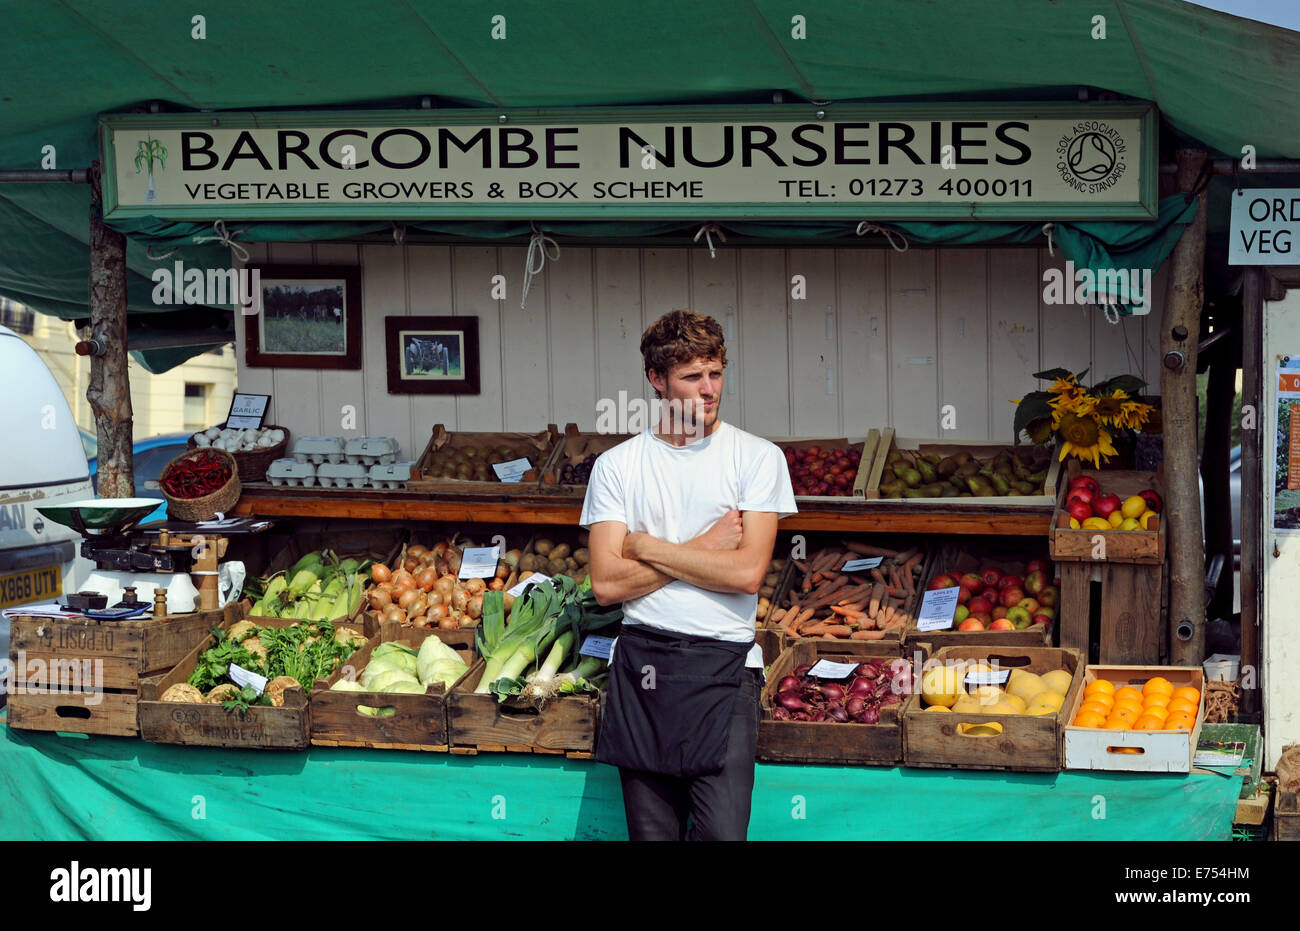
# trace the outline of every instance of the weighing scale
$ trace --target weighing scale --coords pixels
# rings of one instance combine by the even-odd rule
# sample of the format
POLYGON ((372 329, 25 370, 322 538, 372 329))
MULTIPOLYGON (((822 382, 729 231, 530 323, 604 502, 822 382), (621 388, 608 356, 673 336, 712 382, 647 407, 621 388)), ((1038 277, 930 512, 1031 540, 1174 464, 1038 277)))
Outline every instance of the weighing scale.
POLYGON ((225 556, 228 540, 226 533, 263 529, 250 521, 223 521, 220 534, 206 531, 193 524, 178 522, 154 522, 141 526, 138 522, 158 507, 158 499, 134 498, 126 499, 90 499, 36 508, 42 515, 83 535, 79 554, 97 565, 80 592, 64 597, 71 610, 101 618, 137 618, 153 607, 153 614, 182 614, 202 610, 215 610, 219 605, 218 560, 225 556))

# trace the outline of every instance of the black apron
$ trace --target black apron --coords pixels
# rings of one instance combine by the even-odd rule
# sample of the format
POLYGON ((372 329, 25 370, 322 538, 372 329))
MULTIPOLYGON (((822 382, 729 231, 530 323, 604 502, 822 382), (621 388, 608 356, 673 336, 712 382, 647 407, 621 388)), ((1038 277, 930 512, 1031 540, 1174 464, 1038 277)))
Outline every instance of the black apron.
POLYGON ((690 777, 720 771, 725 763, 732 715, 740 693, 745 661, 754 643, 734 643, 625 625, 617 639, 596 752, 597 761, 620 767, 678 777, 690 777))

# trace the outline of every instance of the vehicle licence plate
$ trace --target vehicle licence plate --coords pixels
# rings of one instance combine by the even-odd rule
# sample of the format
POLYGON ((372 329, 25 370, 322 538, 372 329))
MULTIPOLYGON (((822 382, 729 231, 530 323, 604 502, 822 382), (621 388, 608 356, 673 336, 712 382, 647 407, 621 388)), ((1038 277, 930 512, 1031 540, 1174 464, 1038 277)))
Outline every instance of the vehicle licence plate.
POLYGON ((61 578, 61 567, 55 566, 7 574, 0 577, 0 609, 31 602, 46 603, 56 600, 62 595, 61 578))

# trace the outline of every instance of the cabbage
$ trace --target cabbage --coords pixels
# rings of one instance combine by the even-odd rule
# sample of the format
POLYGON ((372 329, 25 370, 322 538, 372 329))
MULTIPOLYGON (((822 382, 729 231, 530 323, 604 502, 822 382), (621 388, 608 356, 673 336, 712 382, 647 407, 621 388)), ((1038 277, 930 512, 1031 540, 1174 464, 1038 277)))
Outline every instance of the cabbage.
POLYGON ((330 690, 352 692, 362 692, 366 690, 360 683, 353 680, 345 679, 341 679, 333 685, 330 690))
POLYGON ((385 688, 376 690, 389 693, 424 694, 427 688, 414 680, 401 679, 393 682, 385 688))
POLYGON ((377 659, 372 659, 362 672, 359 678, 362 685, 368 688, 373 680, 383 674, 397 671, 405 673, 406 672, 389 657, 381 657, 377 659))
POLYGON ((405 681, 419 685, 414 676, 401 670, 392 670, 381 674, 371 679, 368 683, 362 682, 367 691, 381 692, 388 690, 390 686, 396 682, 405 681))
POLYGON ((429 635, 422 644, 417 659, 417 673, 421 682, 426 685, 441 681, 448 690, 468 669, 467 665, 454 650, 435 635, 429 635))
POLYGON ((397 710, 393 707, 374 708, 368 706, 358 705, 356 710, 363 715, 377 717, 394 716, 397 710))
POLYGON ((414 676, 417 672, 417 657, 414 650, 402 644, 395 642, 384 642, 372 650, 370 664, 381 661, 390 667, 404 670, 414 676))

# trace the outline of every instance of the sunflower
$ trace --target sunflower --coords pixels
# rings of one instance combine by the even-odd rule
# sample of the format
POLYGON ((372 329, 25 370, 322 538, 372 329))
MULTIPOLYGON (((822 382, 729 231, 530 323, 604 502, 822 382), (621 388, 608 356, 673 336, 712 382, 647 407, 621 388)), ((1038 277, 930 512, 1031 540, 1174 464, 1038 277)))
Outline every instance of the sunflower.
POLYGON ((1097 397, 1095 404, 1095 414, 1103 426, 1125 427, 1124 402, 1130 397, 1126 392, 1117 389, 1110 394, 1097 397))
POLYGON ((1141 429, 1147 422, 1155 409, 1151 406, 1137 401, 1125 401, 1122 405, 1121 424, 1126 428, 1134 430, 1141 429))
POLYGON ((1094 417, 1066 414, 1060 421, 1059 433, 1062 443, 1059 459, 1063 460, 1068 454, 1085 461, 1091 461, 1096 468, 1100 468, 1100 459, 1116 455, 1117 451, 1112 444, 1112 437, 1098 422, 1094 417))

